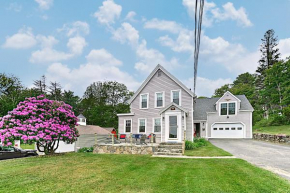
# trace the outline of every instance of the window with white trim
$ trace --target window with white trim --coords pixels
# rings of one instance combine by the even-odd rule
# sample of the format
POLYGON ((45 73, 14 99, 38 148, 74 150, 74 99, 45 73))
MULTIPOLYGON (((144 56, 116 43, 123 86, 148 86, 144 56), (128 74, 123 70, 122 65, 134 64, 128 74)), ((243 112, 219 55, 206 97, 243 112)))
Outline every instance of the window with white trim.
POLYGON ((231 115, 235 115, 236 109, 236 103, 231 103, 227 104, 229 105, 228 109, 229 107, 228 111, 228 114, 231 115))
POLYGON ((154 133, 157 133, 161 132, 161 118, 154 118, 154 133))
POLYGON ((142 94, 140 95, 141 99, 140 97, 140 104, 141 102, 140 107, 142 109, 147 109, 148 107, 148 102, 149 94, 142 94))
POLYGON ((176 91, 171 91, 172 93, 172 102, 173 102, 178 105, 180 105, 180 100, 181 96, 180 95, 180 90, 174 90, 176 91))
POLYGON ((125 120, 125 132, 127 133, 131 133, 132 129, 132 121, 130 118, 129 120, 125 120))
POLYGON ((236 113, 236 103, 234 102, 224 102, 226 103, 221 103, 220 106, 220 115, 235 115, 236 113))
POLYGON ((159 108, 157 107, 163 107, 164 105, 164 96, 163 92, 159 92, 155 93, 155 107, 159 108))
POLYGON ((227 105, 229 104, 225 103, 221 103, 221 113, 219 114, 223 115, 227 115, 227 105))
POLYGON ((146 129, 146 120, 144 119, 139 119, 139 133, 145 133, 146 129))

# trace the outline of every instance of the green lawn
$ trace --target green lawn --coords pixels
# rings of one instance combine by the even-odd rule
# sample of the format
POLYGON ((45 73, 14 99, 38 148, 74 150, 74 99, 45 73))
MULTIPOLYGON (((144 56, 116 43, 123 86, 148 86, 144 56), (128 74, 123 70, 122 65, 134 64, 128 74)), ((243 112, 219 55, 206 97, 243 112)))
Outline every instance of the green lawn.
POLYGON ((284 125, 280 126, 276 126, 260 127, 255 126, 253 127, 253 131, 254 133, 258 133, 275 134, 285 134, 290 135, 290 125, 284 125))
POLYGON ((156 158, 148 156, 136 155, 104 155, 88 153, 72 153, 64 155, 47 157, 36 157, 12 160, 0 161, 0 192, 119 192, 190 192, 259 192, 263 193, 272 192, 290 192, 290 183, 270 172, 256 167, 240 159, 194 159, 156 158))
POLYGON ((206 157, 223 156, 231 156, 233 155, 215 146, 209 142, 207 142, 207 146, 200 147, 196 149, 190 150, 185 150, 185 155, 189 156, 206 157))
POLYGON ((34 149, 35 145, 34 144, 28 145, 30 144, 22 144, 19 146, 23 149, 34 149))

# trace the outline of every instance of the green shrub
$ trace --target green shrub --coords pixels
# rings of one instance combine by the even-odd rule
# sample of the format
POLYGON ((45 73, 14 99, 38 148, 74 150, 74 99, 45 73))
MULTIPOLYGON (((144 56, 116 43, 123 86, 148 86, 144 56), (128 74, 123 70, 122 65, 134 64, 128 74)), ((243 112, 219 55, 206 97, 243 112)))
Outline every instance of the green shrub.
POLYGON ((93 152, 93 147, 84 147, 80 149, 79 148, 78 152, 81 153, 93 152))
POLYGON ((269 119, 263 119, 256 123, 255 126, 261 127, 274 126, 286 125, 290 123, 290 122, 287 117, 288 116, 282 115, 274 114, 270 116, 269 115, 269 119))
POLYGON ((191 150, 195 148, 194 143, 191 141, 186 140, 185 143, 185 149, 187 150, 191 150))
POLYGON ((207 146, 208 142, 208 141, 203 138, 197 138, 193 140, 195 141, 194 142, 186 140, 185 143, 185 148, 186 150, 190 150, 205 146, 207 146))

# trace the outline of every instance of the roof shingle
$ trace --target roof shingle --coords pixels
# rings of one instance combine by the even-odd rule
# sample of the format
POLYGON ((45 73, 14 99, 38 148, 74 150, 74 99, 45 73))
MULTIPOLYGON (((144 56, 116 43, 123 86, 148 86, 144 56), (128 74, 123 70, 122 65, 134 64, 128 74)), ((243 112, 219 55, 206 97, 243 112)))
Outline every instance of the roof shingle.
MULTIPOLYGON (((215 104, 220 98, 221 97, 217 97, 215 98, 208 98, 196 99, 196 103, 194 105, 194 111, 193 116, 194 120, 207 120, 207 112, 216 112, 215 105, 215 104)), ((245 95, 235 95, 237 98, 241 100, 241 106, 240 110, 254 110, 252 106, 248 100, 245 95)))

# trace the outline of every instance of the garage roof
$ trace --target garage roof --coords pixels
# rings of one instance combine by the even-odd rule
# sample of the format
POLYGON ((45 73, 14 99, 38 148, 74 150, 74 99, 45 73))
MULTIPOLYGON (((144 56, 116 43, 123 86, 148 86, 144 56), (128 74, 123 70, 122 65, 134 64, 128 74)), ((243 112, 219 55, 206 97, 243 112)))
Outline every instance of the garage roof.
MULTIPOLYGON (((207 120, 207 112, 216 112, 215 106, 216 102, 221 98, 219 97, 215 97, 217 98, 208 98, 196 99, 196 103, 194 105, 194 112, 193 114, 194 120, 207 120)), ((240 110, 247 110, 252 111, 254 110, 252 106, 248 100, 245 95, 233 95, 235 96, 239 99, 241 100, 241 106, 240 110)))

